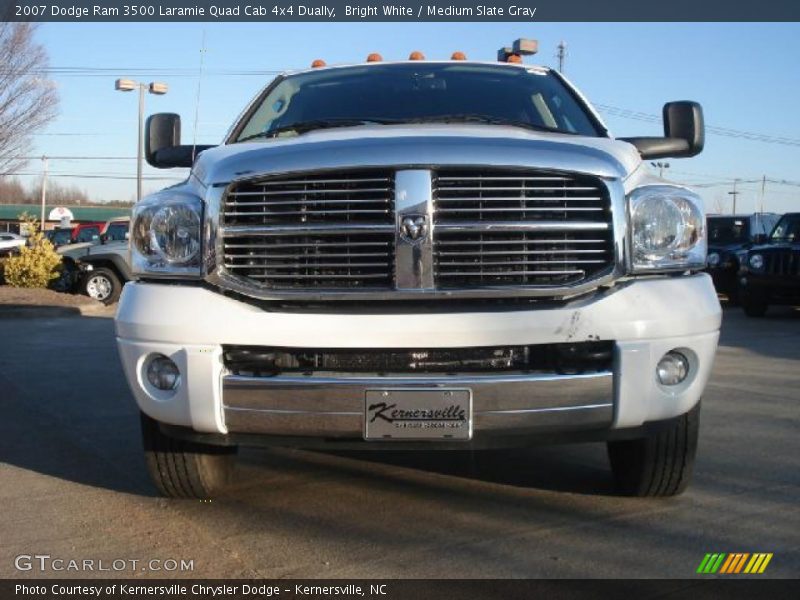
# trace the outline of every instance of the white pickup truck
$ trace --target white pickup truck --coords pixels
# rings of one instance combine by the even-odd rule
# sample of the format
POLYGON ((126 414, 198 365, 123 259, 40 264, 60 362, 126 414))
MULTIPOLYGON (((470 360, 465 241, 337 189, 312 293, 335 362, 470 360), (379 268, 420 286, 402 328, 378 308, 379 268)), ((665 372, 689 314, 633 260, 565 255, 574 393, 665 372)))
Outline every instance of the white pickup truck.
POLYGON ((247 107, 218 148, 180 145, 180 117, 162 113, 149 118, 145 140, 147 160, 156 167, 192 167, 187 181, 144 198, 132 211, 131 262, 137 281, 125 286, 116 319, 118 347, 126 375, 141 412, 144 446, 153 480, 165 496, 208 498, 229 481, 237 446, 258 444, 318 448, 416 449, 431 452, 557 442, 606 441, 613 475, 622 494, 666 496, 683 492, 690 478, 697 444, 700 401, 716 352, 721 312, 706 266, 705 217, 701 199, 690 190, 654 177, 642 159, 692 156, 703 150, 704 132, 701 106, 685 101, 664 105, 664 137, 614 139, 586 99, 556 70, 515 62, 453 61, 413 60, 316 67, 277 76, 247 107))

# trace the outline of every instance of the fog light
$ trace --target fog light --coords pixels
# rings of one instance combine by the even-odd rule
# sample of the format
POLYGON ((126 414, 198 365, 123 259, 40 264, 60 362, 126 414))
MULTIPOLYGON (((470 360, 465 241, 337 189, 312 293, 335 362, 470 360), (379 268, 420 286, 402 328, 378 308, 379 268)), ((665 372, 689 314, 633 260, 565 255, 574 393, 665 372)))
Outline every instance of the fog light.
POLYGON ((178 367, 171 359, 166 356, 158 354, 151 358, 147 367, 147 379, 156 389, 167 391, 176 389, 180 381, 180 373, 178 367))
POLYGON ((689 363, 687 358, 679 352, 675 351, 670 351, 662 357, 657 366, 657 375, 659 382, 663 385, 671 386, 679 384, 685 380, 689 371, 689 363))

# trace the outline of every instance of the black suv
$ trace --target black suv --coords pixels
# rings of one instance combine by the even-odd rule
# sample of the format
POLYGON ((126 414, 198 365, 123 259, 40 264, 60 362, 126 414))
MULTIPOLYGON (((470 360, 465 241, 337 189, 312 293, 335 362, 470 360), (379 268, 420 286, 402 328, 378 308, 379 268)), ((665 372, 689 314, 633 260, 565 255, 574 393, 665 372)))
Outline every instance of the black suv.
POLYGON ((765 242, 768 235, 781 217, 773 213, 755 213, 750 215, 709 215, 707 219, 708 239, 707 272, 711 275, 717 292, 726 295, 731 303, 737 303, 739 286, 738 279, 739 263, 738 254, 756 244, 765 242))
POLYGON ((779 304, 800 305, 800 213, 788 213, 781 218, 765 243, 754 246, 740 253, 739 258, 741 266, 739 276, 741 304, 746 314, 752 317, 759 317, 765 314, 770 304, 779 304))

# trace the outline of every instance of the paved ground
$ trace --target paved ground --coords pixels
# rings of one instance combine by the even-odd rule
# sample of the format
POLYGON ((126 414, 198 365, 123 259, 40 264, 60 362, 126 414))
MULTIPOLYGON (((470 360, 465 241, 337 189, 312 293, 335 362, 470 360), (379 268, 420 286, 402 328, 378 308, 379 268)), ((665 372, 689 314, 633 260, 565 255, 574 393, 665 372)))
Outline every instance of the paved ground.
MULTIPOLYGON (((726 310, 722 346, 703 408, 700 452, 693 486, 685 496, 668 500, 637 500, 613 496, 603 445, 551 448, 482 455, 437 455, 433 461, 420 455, 338 455, 286 450, 244 452, 236 486, 226 498, 209 503, 157 499, 143 469, 135 407, 124 383, 114 347, 112 322, 109 318, 0 319, 0 507, 0 577, 25 575, 14 570, 14 557, 20 554, 45 554, 66 559, 194 559, 194 577, 249 576, 280 577, 690 577, 706 552, 774 552, 767 575, 788 577, 800 574, 800 312, 775 311, 765 320, 746 320, 737 309, 726 310)), ((164 576, 170 573, 140 571, 121 575, 164 576)))

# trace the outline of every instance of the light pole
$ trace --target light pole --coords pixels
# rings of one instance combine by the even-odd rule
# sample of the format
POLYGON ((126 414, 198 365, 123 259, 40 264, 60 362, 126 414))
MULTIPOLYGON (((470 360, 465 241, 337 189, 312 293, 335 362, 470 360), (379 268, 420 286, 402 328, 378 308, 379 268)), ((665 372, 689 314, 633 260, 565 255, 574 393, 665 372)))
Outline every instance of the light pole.
POLYGON ((145 91, 157 95, 163 95, 167 93, 168 87, 166 83, 152 82, 146 84, 127 79, 117 79, 115 82, 115 90, 126 92, 132 91, 138 88, 139 92, 138 119, 137 158, 137 194, 136 199, 138 203, 142 197, 142 178, 143 156, 143 130, 145 99, 145 91))

